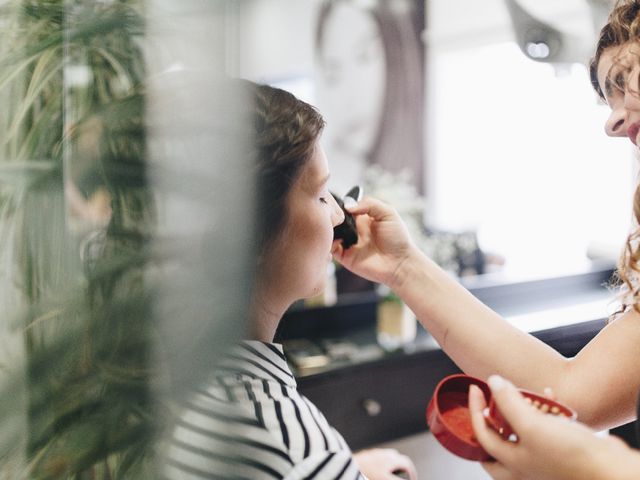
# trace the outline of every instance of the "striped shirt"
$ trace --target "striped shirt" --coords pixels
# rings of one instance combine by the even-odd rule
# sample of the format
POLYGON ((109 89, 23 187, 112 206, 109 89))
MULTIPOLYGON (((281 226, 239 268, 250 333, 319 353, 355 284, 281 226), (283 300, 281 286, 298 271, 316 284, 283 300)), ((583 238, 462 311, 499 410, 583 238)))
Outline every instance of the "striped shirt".
POLYGON ((178 422, 167 450, 166 464, 163 470, 165 478, 173 480, 230 479, 246 479, 250 480, 273 479, 299 480, 308 479, 336 479, 361 480, 365 477, 360 473, 349 448, 340 434, 328 424, 325 418, 312 403, 298 392, 295 379, 286 361, 280 345, 244 340, 224 358, 210 381, 190 397, 178 422))

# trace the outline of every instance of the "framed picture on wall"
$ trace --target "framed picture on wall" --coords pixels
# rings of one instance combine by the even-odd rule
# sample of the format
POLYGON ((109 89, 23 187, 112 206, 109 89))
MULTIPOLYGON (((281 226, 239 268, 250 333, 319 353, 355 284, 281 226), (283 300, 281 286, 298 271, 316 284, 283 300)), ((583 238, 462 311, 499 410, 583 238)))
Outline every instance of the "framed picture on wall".
POLYGON ((372 165, 393 173, 404 171, 419 193, 424 193, 424 79, 425 51, 421 35, 425 27, 425 0, 321 0, 317 11, 314 42, 314 75, 318 107, 328 122, 322 141, 332 170, 332 185, 342 195, 353 185, 363 181, 367 168, 372 165))

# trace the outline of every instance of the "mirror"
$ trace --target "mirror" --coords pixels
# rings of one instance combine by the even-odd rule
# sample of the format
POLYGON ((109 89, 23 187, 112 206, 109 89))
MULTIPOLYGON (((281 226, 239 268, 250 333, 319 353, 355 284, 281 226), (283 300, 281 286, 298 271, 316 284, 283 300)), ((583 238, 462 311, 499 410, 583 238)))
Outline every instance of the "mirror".
POLYGON ((586 64, 611 4, 606 0, 537 1, 525 0, 388 0, 333 0, 255 0, 242 2, 237 10, 241 53, 235 74, 286 88, 318 107, 328 121, 323 140, 332 172, 332 188, 341 196, 352 184, 364 183, 365 193, 379 196, 398 207, 427 253, 455 275, 489 273, 509 279, 523 279, 571 273, 591 268, 594 261, 613 264, 629 230, 635 177, 633 148, 627 141, 607 138, 602 130, 608 112, 591 88, 586 64), (398 129, 404 136, 378 157, 377 150, 398 129), (391 100, 397 101, 404 116, 395 118, 389 111, 391 100), (400 83, 404 98, 390 89, 400 83), (394 54, 392 42, 403 45, 394 54), (385 29, 396 32, 393 41, 385 29))

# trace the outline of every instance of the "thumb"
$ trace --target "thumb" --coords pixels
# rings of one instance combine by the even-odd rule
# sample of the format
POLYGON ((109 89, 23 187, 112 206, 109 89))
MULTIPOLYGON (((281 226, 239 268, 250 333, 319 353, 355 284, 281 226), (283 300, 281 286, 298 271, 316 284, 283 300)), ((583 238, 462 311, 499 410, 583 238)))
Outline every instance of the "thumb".
POLYGON ((395 212, 394 208, 377 199, 371 197, 367 197, 354 205, 351 204, 345 207, 353 215, 361 215, 366 214, 368 215, 377 221, 393 218, 395 216, 395 212))
POLYGON ((505 379, 497 375, 492 375, 488 380, 488 384, 491 390, 493 398, 498 409, 506 421, 510 424, 516 435, 530 418, 530 415, 538 413, 533 409, 524 401, 523 397, 513 384, 505 379))

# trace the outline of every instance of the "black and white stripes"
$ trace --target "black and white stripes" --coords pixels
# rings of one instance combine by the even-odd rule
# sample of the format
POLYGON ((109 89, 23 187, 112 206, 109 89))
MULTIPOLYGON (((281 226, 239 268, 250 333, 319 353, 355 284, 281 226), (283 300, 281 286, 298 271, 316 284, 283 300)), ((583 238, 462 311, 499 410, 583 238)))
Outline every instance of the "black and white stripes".
POLYGON ((168 449, 164 477, 171 480, 226 479, 284 479, 289 480, 318 479, 355 480, 364 478, 359 472, 350 450, 339 433, 335 431, 312 403, 297 392, 295 379, 286 362, 281 346, 246 340, 225 357, 210 383, 191 396, 177 425, 168 449))

